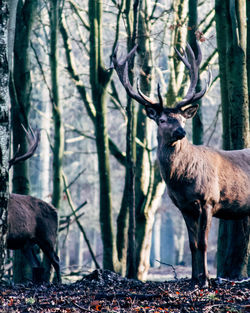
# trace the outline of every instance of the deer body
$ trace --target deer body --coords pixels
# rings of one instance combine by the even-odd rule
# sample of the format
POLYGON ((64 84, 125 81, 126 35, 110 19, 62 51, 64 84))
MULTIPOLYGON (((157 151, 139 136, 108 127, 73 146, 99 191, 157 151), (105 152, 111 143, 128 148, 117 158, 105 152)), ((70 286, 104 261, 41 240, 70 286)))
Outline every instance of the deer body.
MULTIPOLYGON (((55 250, 55 245, 57 236, 58 222, 58 217, 56 209, 50 204, 37 198, 31 196, 12 193, 9 197, 8 206, 7 227, 7 248, 14 250, 22 249, 33 270, 33 279, 40 281, 42 279, 40 271, 41 271, 40 263, 32 248, 36 243, 38 245, 54 267, 59 283, 61 280, 59 260, 55 250), (37 273, 35 279, 34 276, 35 272, 37 273)), ((14 156, 9 162, 9 168, 18 163, 26 160, 32 156, 36 150, 40 139, 40 135, 39 131, 35 132, 30 128, 28 132, 24 127, 29 143, 29 149, 25 154, 18 156, 20 147, 14 156)))
POLYGON ((212 207, 211 212, 213 216, 225 219, 238 219, 250 214, 250 149, 239 150, 235 151, 223 151, 201 146, 191 145, 185 137, 177 142, 174 146, 162 146, 159 139, 158 152, 158 158, 163 178, 167 184, 169 195, 172 200, 178 208, 182 211, 187 207, 195 203, 209 203, 212 207))
POLYGON ((55 251, 55 245, 57 236, 58 220, 56 209, 51 205, 37 198, 28 195, 10 194, 8 206, 8 216, 7 223, 8 227, 7 238, 7 248, 13 250, 22 249, 27 257, 33 268, 40 266, 39 262, 31 252, 31 249, 33 245, 37 244, 48 258, 55 269, 57 276, 59 282, 60 280, 60 272, 59 259, 55 251))
POLYGON ((196 87, 198 79, 198 70, 202 58, 199 45, 197 45, 198 53, 197 59, 188 43, 187 47, 183 54, 176 50, 179 57, 188 69, 190 77, 190 85, 185 97, 173 107, 169 108, 163 106, 163 102, 158 85, 158 94, 159 102, 152 100, 143 94, 138 86, 135 92, 128 79, 128 68, 131 58, 135 55, 136 47, 131 50, 124 60, 117 60, 117 47, 114 53, 112 59, 116 71, 120 80, 125 88, 128 95, 144 106, 148 117, 154 120, 158 126, 158 158, 162 176, 166 183, 170 197, 174 203, 180 210, 187 226, 192 257, 192 279, 200 281, 202 285, 207 285, 208 281, 207 258, 207 243, 209 230, 213 216, 224 219, 240 219, 246 216, 250 216, 250 149, 231 151, 218 150, 203 146, 195 146, 188 142, 184 128, 186 119, 192 118, 198 110, 198 104, 194 103, 204 96, 209 86, 211 78, 210 72, 208 82, 204 89, 196 93, 196 87))
POLYGON ((174 113, 165 109, 161 115, 157 118, 158 128, 158 158, 162 176, 166 183, 169 195, 173 202, 181 211, 186 223, 188 231, 190 247, 192 255, 192 278, 195 280, 201 280, 202 284, 206 286, 208 277, 207 262, 207 246, 208 236, 213 216, 224 219, 239 219, 244 217, 250 215, 250 149, 231 151, 216 150, 205 146, 197 146, 190 144, 185 136, 184 124, 185 126, 185 117, 191 118, 195 113, 195 110, 189 113, 188 111, 194 107, 187 106, 185 112, 178 110, 174 113))

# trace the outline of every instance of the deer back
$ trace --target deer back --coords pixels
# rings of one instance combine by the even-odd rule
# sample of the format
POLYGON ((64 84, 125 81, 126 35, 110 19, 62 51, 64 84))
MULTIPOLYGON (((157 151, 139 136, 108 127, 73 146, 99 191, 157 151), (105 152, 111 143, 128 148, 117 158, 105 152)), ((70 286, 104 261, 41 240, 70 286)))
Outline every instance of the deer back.
POLYGON ((58 218, 56 210, 53 206, 37 198, 28 195, 10 194, 9 202, 8 207, 8 229, 7 242, 8 248, 13 249, 18 249, 23 248, 27 241, 35 243, 40 240, 46 239, 54 246, 56 238, 58 218))

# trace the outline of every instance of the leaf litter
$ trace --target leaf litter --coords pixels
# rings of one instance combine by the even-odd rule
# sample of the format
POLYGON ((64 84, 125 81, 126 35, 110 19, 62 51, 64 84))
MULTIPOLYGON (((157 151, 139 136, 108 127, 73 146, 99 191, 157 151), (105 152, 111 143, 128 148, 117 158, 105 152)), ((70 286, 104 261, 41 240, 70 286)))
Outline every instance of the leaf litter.
POLYGON ((235 282, 215 279, 211 279, 208 288, 200 288, 191 284, 191 279, 179 279, 174 281, 160 282, 148 282, 144 283, 139 281, 125 278, 117 274, 107 270, 96 270, 77 282, 70 284, 48 284, 36 285, 31 283, 24 285, 20 284, 14 285, 0 285, 0 312, 44 312, 46 313, 57 312, 67 313, 72 312, 126 312, 151 313, 176 312, 250 312, 250 281, 235 282))

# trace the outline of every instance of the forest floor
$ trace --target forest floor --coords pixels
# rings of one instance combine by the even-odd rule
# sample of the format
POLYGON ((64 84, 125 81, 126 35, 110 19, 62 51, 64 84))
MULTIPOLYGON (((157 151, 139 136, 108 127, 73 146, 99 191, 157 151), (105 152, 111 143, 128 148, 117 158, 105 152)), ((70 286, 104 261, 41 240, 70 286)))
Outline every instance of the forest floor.
POLYGON ((72 284, 57 284, 35 285, 33 284, 8 286, 0 285, 0 312, 66 312, 138 312, 213 312, 250 312, 250 281, 238 282, 220 281, 217 279, 211 279, 209 288, 200 289, 198 286, 192 286, 190 279, 177 279, 173 281, 161 282, 148 282, 144 283, 139 281, 127 279, 107 270, 97 270, 82 279, 72 284))

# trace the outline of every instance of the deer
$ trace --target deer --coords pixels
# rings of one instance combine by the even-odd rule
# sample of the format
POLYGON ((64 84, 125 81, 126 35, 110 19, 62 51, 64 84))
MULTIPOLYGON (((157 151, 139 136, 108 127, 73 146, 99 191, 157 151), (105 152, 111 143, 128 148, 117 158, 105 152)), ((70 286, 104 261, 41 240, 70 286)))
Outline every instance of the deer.
MULTIPOLYGON (((32 248, 36 244, 37 244, 52 264, 55 270, 58 282, 61 281, 59 258, 55 250, 55 245, 57 236, 58 220, 57 210, 50 204, 42 200, 32 196, 12 193, 9 197, 8 205, 7 226, 7 236, 6 243, 8 249, 15 250, 21 249, 31 266, 33 271, 33 280, 40 283, 41 268, 40 262, 37 257, 32 248)), ((38 131, 34 132, 30 127, 29 131, 25 130, 29 144, 28 151, 22 155, 19 156, 20 146, 19 146, 13 158, 9 160, 9 169, 14 165, 31 157, 35 152, 40 139, 40 132, 38 131)))
POLYGON ((128 77, 129 64, 135 54, 137 45, 130 51, 125 58, 117 58, 118 46, 114 50, 112 57, 113 66, 128 96, 135 100, 145 108, 147 116, 157 124, 157 157, 162 177, 166 184, 169 196, 175 205, 182 213, 188 232, 192 263, 192 282, 201 284, 203 286, 208 286, 209 278, 207 264, 207 253, 208 235, 213 217, 224 219, 240 219, 250 215, 250 149, 246 149, 230 151, 225 151, 202 145, 194 145, 188 141, 184 127, 186 120, 194 117, 198 109, 197 101, 205 95, 209 87, 211 79, 210 70, 208 74, 208 80, 202 91, 196 92, 200 64, 202 59, 201 50, 197 42, 198 49, 197 58, 189 44, 181 52, 175 49, 178 56, 188 70, 190 78, 190 84, 186 94, 182 100, 176 103, 174 107, 164 107, 159 85, 157 90, 158 96, 158 101, 151 99, 140 91, 139 82, 137 84, 137 90, 132 87, 128 77))

